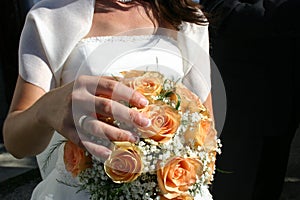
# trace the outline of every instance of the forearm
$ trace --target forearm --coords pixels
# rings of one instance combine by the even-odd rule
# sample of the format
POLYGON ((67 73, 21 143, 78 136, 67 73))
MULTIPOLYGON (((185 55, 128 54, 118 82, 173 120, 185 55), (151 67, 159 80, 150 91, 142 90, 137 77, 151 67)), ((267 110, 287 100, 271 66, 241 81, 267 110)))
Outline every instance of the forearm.
POLYGON ((28 109, 23 111, 14 111, 10 112, 5 121, 3 129, 3 133, 5 144, 5 146, 9 152, 17 158, 21 158, 27 156, 36 155, 43 151, 48 145, 53 134, 53 129, 44 123, 41 123, 39 116, 40 110, 42 105, 38 101, 28 109))
MULTIPOLYGON (((109 139, 113 141, 135 141, 137 137, 128 131, 119 129, 113 126, 109 126, 105 123, 91 116, 85 120, 85 124, 79 124, 79 117, 92 115, 96 112, 104 116, 114 116, 112 105, 116 106, 115 110, 119 110, 122 115, 118 116, 121 121, 131 123, 135 123, 140 126, 145 126, 149 124, 149 119, 145 118, 142 114, 121 104, 115 103, 112 99, 100 97, 103 95, 108 96, 119 93, 115 98, 118 100, 131 102, 135 106, 140 108, 145 106, 148 102, 142 95, 125 85, 121 85, 115 80, 93 76, 83 76, 78 78, 76 88, 73 82, 52 90, 47 93, 40 88, 19 78, 9 114, 6 119, 4 126, 4 140, 6 148, 16 157, 20 158, 31 155, 35 155, 43 151, 48 145, 55 130, 64 137, 69 140, 78 145, 82 145, 81 139, 78 134, 77 127, 82 132, 86 132, 92 134, 100 139, 109 139), (132 94, 130 99, 122 94, 132 94)), ((105 147, 93 144, 86 137, 84 143, 95 153, 100 156, 109 155, 104 152, 111 151, 105 147)))

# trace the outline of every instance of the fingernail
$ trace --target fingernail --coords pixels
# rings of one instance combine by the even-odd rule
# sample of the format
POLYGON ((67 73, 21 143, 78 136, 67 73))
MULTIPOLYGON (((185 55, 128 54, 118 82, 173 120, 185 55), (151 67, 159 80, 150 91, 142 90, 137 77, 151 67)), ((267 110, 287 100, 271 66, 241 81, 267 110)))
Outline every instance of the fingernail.
POLYGON ((149 103, 149 101, 143 97, 139 99, 139 104, 142 106, 147 106, 149 103))

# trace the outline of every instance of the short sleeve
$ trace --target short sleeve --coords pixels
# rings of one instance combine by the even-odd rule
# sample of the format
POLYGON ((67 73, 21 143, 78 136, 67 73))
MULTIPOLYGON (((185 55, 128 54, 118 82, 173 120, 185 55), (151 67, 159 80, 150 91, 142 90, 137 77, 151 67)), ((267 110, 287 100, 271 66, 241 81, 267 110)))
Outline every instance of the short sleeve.
POLYGON ((19 73, 22 78, 26 81, 38 86, 47 92, 55 84, 55 80, 47 57, 47 54, 44 47, 43 48, 42 40, 40 36, 39 29, 43 29, 44 24, 39 24, 29 12, 20 38, 19 53, 19 73))
POLYGON ((31 9, 27 15, 24 27, 21 34, 19 49, 19 74, 24 80, 40 87, 47 92, 52 88, 60 85, 61 72, 64 63, 79 40, 83 38, 87 34, 91 27, 94 8, 94 0, 70 0, 66 1, 62 0, 44 0, 39 2, 31 9))
POLYGON ((184 67, 185 77, 183 78, 183 82, 186 86, 197 94, 200 98, 203 103, 206 100, 211 90, 211 70, 209 50, 209 43, 208 24, 203 25, 199 25, 186 22, 182 24, 181 30, 178 36, 178 42, 181 49, 184 60, 184 67))

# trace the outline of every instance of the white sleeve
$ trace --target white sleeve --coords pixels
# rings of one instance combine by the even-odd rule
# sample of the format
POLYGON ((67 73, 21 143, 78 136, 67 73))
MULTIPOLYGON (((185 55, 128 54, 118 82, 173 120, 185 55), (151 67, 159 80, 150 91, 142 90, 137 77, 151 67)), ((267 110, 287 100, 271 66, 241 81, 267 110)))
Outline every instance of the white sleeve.
POLYGON ((49 91, 55 80, 54 81, 53 73, 50 66, 45 50, 42 44, 42 40, 39 33, 39 28, 43 28, 43 25, 39 25, 32 16, 30 12, 24 26, 21 36, 20 40, 19 53, 19 73, 22 78, 26 81, 38 86, 45 91, 49 91))
POLYGON ((40 87, 47 92, 52 88, 60 84, 60 77, 63 64, 78 41, 87 34, 91 26, 94 8, 94 0, 44 0, 39 2, 31 9, 27 15, 24 27, 21 34, 19 49, 19 74, 24 80, 40 87))
POLYGON ((202 102, 206 100, 211 90, 211 70, 209 50, 209 44, 208 25, 199 25, 186 22, 182 24, 182 29, 178 36, 178 44, 181 49, 184 59, 184 68, 185 76, 183 82, 185 85, 199 96, 202 102))

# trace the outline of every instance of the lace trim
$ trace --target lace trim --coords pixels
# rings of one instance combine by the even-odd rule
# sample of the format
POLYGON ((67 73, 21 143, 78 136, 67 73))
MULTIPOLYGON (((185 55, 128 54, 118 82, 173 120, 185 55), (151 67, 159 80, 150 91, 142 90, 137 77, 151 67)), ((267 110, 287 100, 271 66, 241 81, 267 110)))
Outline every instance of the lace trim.
POLYGON ((113 35, 115 36, 96 36, 84 38, 79 41, 78 44, 95 43, 107 43, 112 42, 110 43, 117 42, 131 42, 142 41, 147 40, 158 39, 162 38, 169 41, 173 43, 175 42, 176 43, 175 39, 169 36, 161 35, 142 35, 124 36, 117 36, 113 35))

